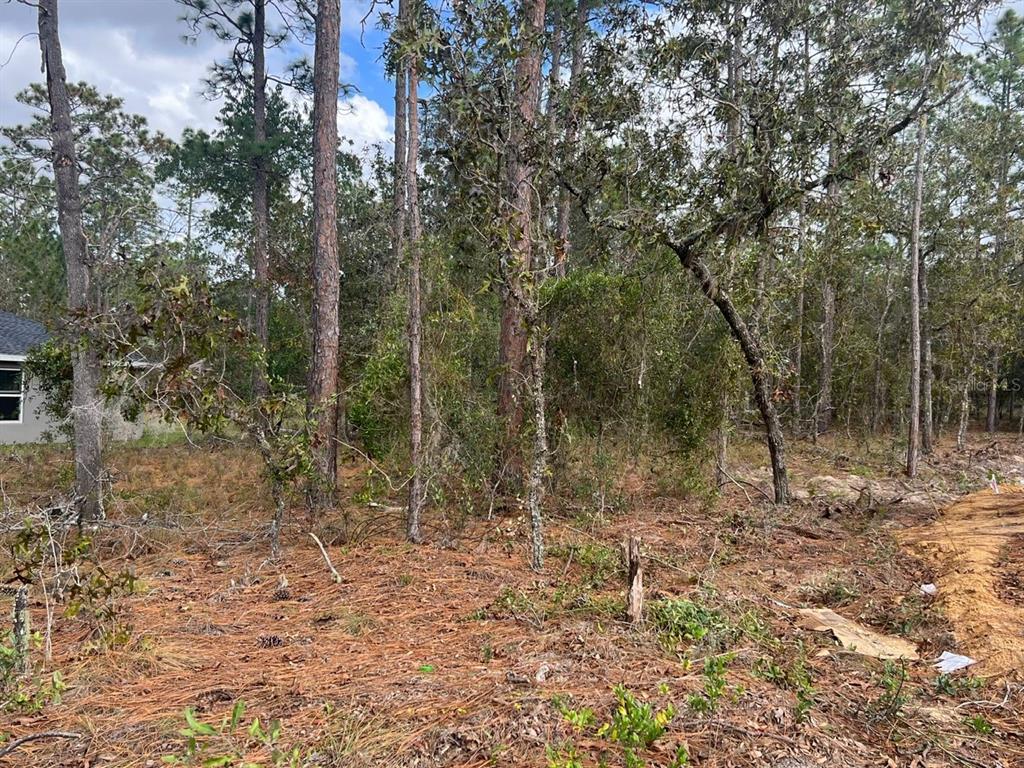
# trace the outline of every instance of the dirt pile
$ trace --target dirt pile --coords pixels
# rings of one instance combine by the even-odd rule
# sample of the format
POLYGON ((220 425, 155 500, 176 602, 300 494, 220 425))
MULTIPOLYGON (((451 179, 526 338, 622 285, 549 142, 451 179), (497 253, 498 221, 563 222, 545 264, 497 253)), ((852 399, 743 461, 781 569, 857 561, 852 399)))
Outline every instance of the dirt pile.
POLYGON ((1024 605, 1010 597, 1020 592, 1021 584, 1011 583, 1019 573, 1005 564, 1006 553, 1024 532, 1024 486, 1002 486, 997 493, 991 490, 971 494, 950 506, 933 523, 906 531, 903 540, 931 560, 938 574, 937 583, 942 604, 955 629, 956 637, 963 650, 979 661, 978 672, 988 675, 1024 675, 1024 605))

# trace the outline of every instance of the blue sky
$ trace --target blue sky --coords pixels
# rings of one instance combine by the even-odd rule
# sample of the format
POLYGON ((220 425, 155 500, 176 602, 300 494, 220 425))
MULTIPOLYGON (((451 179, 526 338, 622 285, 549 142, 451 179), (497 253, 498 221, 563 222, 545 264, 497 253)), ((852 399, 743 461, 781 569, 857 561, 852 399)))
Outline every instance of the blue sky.
MULTIPOLYGON (((60 0, 60 22, 62 43, 69 80, 86 80, 105 92, 124 98, 126 110, 146 116, 153 127, 176 139, 185 127, 212 129, 220 105, 203 97, 201 81, 213 59, 225 57, 227 46, 206 36, 193 45, 181 41, 187 27, 177 20, 183 9, 173 0, 60 0)), ((385 35, 376 28, 379 9, 362 26, 361 21, 370 6, 369 0, 342 0, 342 80, 355 86, 356 92, 340 101, 339 130, 357 152, 368 152, 373 144, 390 142, 393 128, 393 85, 385 77, 381 51, 385 35)), ((21 122, 28 114, 15 100, 15 94, 31 82, 41 81, 35 9, 19 2, 0 2, 0 123, 21 122)), ((269 56, 269 67, 281 66, 292 52, 279 51, 269 56)))

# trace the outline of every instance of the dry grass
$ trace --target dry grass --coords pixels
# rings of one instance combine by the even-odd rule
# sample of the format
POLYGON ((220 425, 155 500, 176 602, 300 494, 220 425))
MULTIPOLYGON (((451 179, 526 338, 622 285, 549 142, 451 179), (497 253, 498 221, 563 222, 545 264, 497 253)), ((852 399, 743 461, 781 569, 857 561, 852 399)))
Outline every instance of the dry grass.
MULTIPOLYGON (((280 563, 268 562, 265 525, 268 515, 256 460, 243 449, 125 446, 110 455, 116 482, 110 517, 119 526, 103 531, 97 542, 109 569, 131 568, 142 588, 119 602, 136 631, 127 645, 97 649, 89 620, 61 618, 55 626, 53 664, 69 684, 62 703, 33 714, 3 714, 0 729, 15 736, 51 729, 76 730, 85 736, 77 742, 35 742, 9 758, 11 766, 148 766, 182 750, 181 712, 191 706, 205 719, 219 721, 240 698, 261 721, 280 718, 284 743, 300 746, 309 766, 406 766, 545 765, 545 746, 574 741, 589 766, 605 751, 611 765, 622 765, 621 751, 591 731, 577 734, 551 703, 555 696, 606 721, 612 709, 611 685, 624 683, 642 699, 680 708, 668 732, 646 756, 649 765, 667 765, 677 744, 688 743, 693 764, 708 766, 782 765, 783 758, 855 766, 905 764, 923 754, 919 765, 1015 765, 1024 758, 1017 713, 1022 702, 1018 684, 997 682, 961 701, 938 691, 926 662, 910 667, 898 711, 886 713, 883 668, 876 661, 835 651, 828 639, 796 627, 794 606, 833 603, 843 614, 920 643, 923 658, 957 647, 946 619, 915 588, 936 574, 896 544, 898 531, 936 516, 928 507, 798 504, 783 512, 765 505, 747 489, 730 486, 715 505, 700 494, 673 494, 640 463, 617 471, 605 486, 617 503, 596 514, 594 497, 562 494, 560 517, 549 524, 550 557, 542 575, 526 569, 527 521, 518 518, 474 519, 455 532, 435 509, 432 545, 403 544, 398 522, 351 500, 365 486, 365 466, 346 465, 346 503, 320 528, 335 531, 343 514, 350 528, 372 532, 361 541, 328 547, 343 582, 334 584, 297 511, 280 563), (640 535, 648 558, 647 587, 651 599, 684 597, 721 615, 731 629, 722 642, 735 656, 726 673, 728 693, 710 716, 688 711, 686 696, 704 689, 703 658, 724 649, 707 640, 675 646, 651 628, 638 632, 619 621, 622 596, 615 548, 629 533, 640 535), (803 658, 816 692, 808 722, 798 722, 794 687, 763 673, 767 661, 787 670, 803 658), (963 723, 969 714, 980 714, 997 730, 985 736, 963 723)), ((67 456, 50 449, 3 456, 0 466, 11 505, 43 497, 56 484, 67 456)), ((802 477, 843 471, 850 460, 885 475, 880 458, 847 458, 847 445, 798 450, 793 461, 802 477)), ((740 445, 736 461, 756 461, 756 450, 740 445)), ((32 606, 37 627, 41 626, 41 601, 32 606)))

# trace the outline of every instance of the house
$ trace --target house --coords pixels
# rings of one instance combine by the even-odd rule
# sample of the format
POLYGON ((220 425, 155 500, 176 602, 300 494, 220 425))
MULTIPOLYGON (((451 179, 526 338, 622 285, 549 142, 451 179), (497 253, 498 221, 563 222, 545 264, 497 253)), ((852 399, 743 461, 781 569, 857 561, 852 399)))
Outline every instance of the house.
POLYGON ((46 439, 48 433, 56 431, 54 425, 41 407, 42 395, 34 385, 25 386, 24 363, 30 350, 48 339, 48 333, 40 323, 11 313, 0 311, 0 443, 17 443, 38 442, 46 439))
MULTIPOLYGON (((50 338, 44 326, 33 320, 0 310, 0 444, 31 443, 65 439, 57 424, 43 409, 43 395, 37 385, 26 381, 24 366, 29 351, 50 338)), ((103 416, 103 429, 108 438, 114 440, 135 440, 142 436, 145 427, 141 418, 134 421, 126 420, 121 413, 119 398, 107 403, 103 416)))

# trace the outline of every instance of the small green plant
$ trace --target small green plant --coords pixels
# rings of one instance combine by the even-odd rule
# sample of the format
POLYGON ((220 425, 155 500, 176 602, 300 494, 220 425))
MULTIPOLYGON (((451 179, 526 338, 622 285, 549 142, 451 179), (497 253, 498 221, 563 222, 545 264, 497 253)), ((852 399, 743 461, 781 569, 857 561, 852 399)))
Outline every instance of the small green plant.
POLYGON ((636 751, 650 748, 665 732, 668 724, 676 715, 675 707, 670 704, 662 709, 657 709, 649 703, 641 702, 621 684, 613 688, 617 703, 610 722, 603 724, 598 730, 597 734, 623 746, 626 768, 640 768, 645 764, 636 751))
POLYGON ((730 643, 736 634, 736 630, 720 612, 684 598, 653 601, 649 607, 649 617, 651 625, 659 632, 664 646, 673 648, 681 643, 700 644, 713 648, 721 648, 730 643))
POLYGON ((725 673, 729 663, 733 660, 734 654, 727 653, 717 656, 711 656, 705 659, 703 671, 704 677, 704 687, 701 693, 690 694, 687 700, 691 709, 700 714, 710 714, 717 710, 719 701, 726 690, 726 684, 725 673))
POLYGON ((991 735, 994 731, 994 726, 985 718, 981 715, 975 715, 965 719, 965 724, 976 733, 980 735, 991 735))
POLYGON ((580 758, 576 746, 571 742, 564 742, 557 748, 551 745, 546 745, 547 768, 583 768, 583 764, 580 758))
MULTIPOLYGON (((59 704, 66 687, 60 672, 56 671, 44 676, 23 675, 22 660, 15 645, 13 632, 8 629, 0 641, 0 709, 9 712, 32 714, 38 713, 49 704, 59 704)), ((42 643, 42 636, 37 632, 32 632, 28 638, 30 648, 39 648, 42 643)))
POLYGON ((623 567, 621 554, 615 548, 597 542, 571 543, 566 545, 551 547, 551 555, 576 563, 583 572, 583 580, 586 587, 597 588, 603 586, 606 582, 622 573, 623 567))
POLYGON ((578 732, 582 732, 596 723, 595 713, 592 709, 585 707, 578 709, 570 709, 562 697, 558 696, 553 698, 552 703, 569 724, 578 732))
POLYGON ((816 693, 809 672, 806 667, 804 656, 801 648, 801 654, 794 662, 790 669, 789 680, 795 691, 797 701, 795 712, 797 722, 806 722, 815 702, 816 693))
POLYGON ((986 684, 985 678, 970 676, 960 679, 947 674, 940 674, 934 681, 936 692, 942 695, 953 696, 960 696, 968 693, 975 692, 984 688, 986 684))
POLYGON ((419 666, 418 671, 423 674, 433 674, 435 671, 435 666, 430 664, 424 664, 419 666))
POLYGON ((883 670, 878 682, 883 689, 883 693, 873 702, 873 708, 880 718, 896 718, 901 714, 907 700, 905 689, 908 678, 905 662, 901 660, 898 664, 890 660, 886 660, 883 665, 883 670))
POLYGON ((235 701, 230 716, 217 725, 199 720, 192 708, 185 709, 184 716, 186 727, 178 731, 186 740, 184 751, 180 754, 163 756, 163 762, 170 765, 199 766, 206 768, 263 768, 268 765, 274 768, 300 768, 301 758, 298 746, 286 751, 279 746, 281 727, 279 721, 274 721, 266 728, 255 717, 246 728, 242 724, 246 707, 243 700, 235 701), (270 762, 266 764, 248 761, 247 754, 257 750, 270 753, 270 762))

